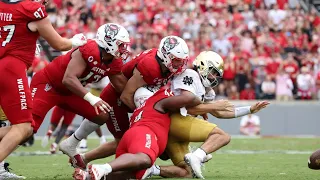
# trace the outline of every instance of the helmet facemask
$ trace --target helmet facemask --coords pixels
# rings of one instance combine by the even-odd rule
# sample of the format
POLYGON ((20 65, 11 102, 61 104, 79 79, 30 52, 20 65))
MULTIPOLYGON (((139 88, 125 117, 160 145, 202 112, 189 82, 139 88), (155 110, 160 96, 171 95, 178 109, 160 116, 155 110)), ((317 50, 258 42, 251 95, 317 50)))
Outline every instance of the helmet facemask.
POLYGON ((207 71, 207 73, 203 74, 200 75, 202 82, 202 84, 206 87, 214 87, 218 85, 222 79, 222 75, 220 74, 218 69, 216 67, 212 66, 211 65, 207 71))
POLYGON ((119 40, 116 43, 118 47, 118 48, 114 54, 115 57, 117 58, 121 58, 123 61, 127 59, 130 55, 131 54, 129 50, 127 49, 130 47, 130 43, 123 42, 119 40))
POLYGON ((180 74, 185 71, 185 70, 187 67, 187 63, 189 59, 190 58, 186 58, 184 59, 178 58, 170 54, 169 53, 169 57, 171 61, 166 67, 168 68, 170 72, 176 74, 174 75, 180 74))

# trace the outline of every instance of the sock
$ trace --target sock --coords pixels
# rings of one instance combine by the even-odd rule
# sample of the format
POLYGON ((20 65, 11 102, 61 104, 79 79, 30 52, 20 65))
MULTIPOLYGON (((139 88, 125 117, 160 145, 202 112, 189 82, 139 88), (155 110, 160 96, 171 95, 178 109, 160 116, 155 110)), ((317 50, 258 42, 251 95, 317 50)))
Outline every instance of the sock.
POLYGON ((5 162, 6 161, 2 161, 1 163, 0 161, 0 167, 3 167, 5 162))
POLYGON ((160 174, 160 170, 161 172, 160 167, 159 165, 153 165, 152 168, 153 175, 159 176, 160 174))
POLYGON ((86 139, 82 139, 79 146, 81 148, 87 148, 87 140, 86 139))
POLYGON ((101 136, 100 139, 100 144, 102 144, 106 142, 105 136, 101 136))
POLYGON ((197 149, 197 150, 193 152, 194 155, 200 158, 201 162, 203 162, 206 155, 206 152, 200 148, 197 149))
POLYGON ((111 168, 110 164, 106 163, 103 167, 105 168, 105 171, 106 175, 112 172, 112 166, 111 168))
POLYGON ((68 126, 66 125, 62 125, 56 137, 55 141, 56 145, 57 143, 58 145, 64 136, 67 130, 68 126))
POLYGON ((84 139, 85 138, 94 131, 101 126, 99 125, 94 123, 86 119, 81 123, 81 124, 79 128, 76 130, 74 134, 77 139, 80 140, 84 139))

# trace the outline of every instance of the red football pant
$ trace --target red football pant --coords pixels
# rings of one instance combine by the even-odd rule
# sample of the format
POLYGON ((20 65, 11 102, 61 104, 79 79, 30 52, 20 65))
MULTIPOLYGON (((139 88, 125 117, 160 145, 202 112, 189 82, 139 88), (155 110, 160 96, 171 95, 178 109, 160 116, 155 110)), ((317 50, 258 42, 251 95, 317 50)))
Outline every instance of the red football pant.
POLYGON ((26 64, 17 58, 10 56, 4 56, 0 61, 0 82, 1 86, 0 91, 0 103, 3 110, 11 124, 19 124, 28 122, 33 123, 32 114, 32 98, 29 86, 28 85, 28 80, 26 74, 27 68, 26 64))
POLYGON ((74 118, 76 115, 75 113, 65 110, 57 106, 55 108, 54 106, 53 112, 51 118, 51 124, 58 125, 62 117, 64 118, 62 124, 67 125, 65 126, 69 126, 72 122, 74 118))
MULTIPOLYGON (((151 161, 153 165, 159 155, 163 153, 166 147, 167 142, 168 138, 168 130, 159 126, 159 128, 157 128, 156 132, 150 128, 146 126, 140 125, 142 126, 136 125, 135 125, 127 131, 124 135, 119 143, 119 144, 116 151, 116 158, 122 155, 123 154, 130 153, 132 154, 143 153, 149 156, 151 160, 151 161)), ((135 173, 137 179, 141 179, 145 171, 146 170, 140 170, 135 173)))
POLYGON ((109 104, 112 108, 110 112, 110 117, 106 124, 110 132, 116 139, 120 139, 127 130, 128 130, 129 126, 129 120, 128 115, 129 109, 125 104, 120 101, 120 93, 117 93, 113 86, 109 83, 104 89, 100 95, 100 98, 109 104))
POLYGON ((68 111, 78 114, 90 120, 97 116, 93 106, 82 98, 78 96, 73 94, 69 95, 62 95, 55 91, 55 90, 50 84, 47 78, 44 74, 43 71, 39 71, 39 72, 35 74, 32 80, 31 85, 32 92, 34 97, 33 100, 34 104, 34 108, 32 112, 33 118, 35 122, 34 132, 37 132, 41 125, 47 113, 52 107, 57 106, 68 111))

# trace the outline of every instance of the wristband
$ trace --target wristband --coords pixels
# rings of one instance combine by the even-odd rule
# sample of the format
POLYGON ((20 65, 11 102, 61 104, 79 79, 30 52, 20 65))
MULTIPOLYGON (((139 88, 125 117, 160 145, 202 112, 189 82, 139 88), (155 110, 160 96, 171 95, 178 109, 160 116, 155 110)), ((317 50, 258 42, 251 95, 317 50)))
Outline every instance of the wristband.
POLYGON ((91 93, 89 92, 82 98, 85 100, 89 102, 92 106, 96 104, 97 102, 101 100, 100 97, 95 96, 91 93))
POLYGON ((250 106, 245 106, 243 107, 239 107, 235 108, 235 117, 239 117, 250 114, 251 112, 250 108, 252 107, 250 106))

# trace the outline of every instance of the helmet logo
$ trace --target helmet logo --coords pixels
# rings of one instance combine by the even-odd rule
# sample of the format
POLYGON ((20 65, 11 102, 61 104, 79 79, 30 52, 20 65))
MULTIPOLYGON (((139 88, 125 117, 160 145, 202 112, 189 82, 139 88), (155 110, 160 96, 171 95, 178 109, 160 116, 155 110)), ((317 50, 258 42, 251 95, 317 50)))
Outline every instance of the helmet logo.
POLYGON ((114 41, 115 36, 118 34, 120 28, 117 25, 113 24, 108 24, 107 26, 106 24, 105 30, 105 34, 106 34, 104 39, 105 39, 106 42, 110 42, 114 41))
POLYGON ((168 37, 164 42, 163 47, 162 45, 161 52, 164 54, 169 54, 170 49, 171 50, 179 44, 178 40, 176 38, 172 37, 168 37))

